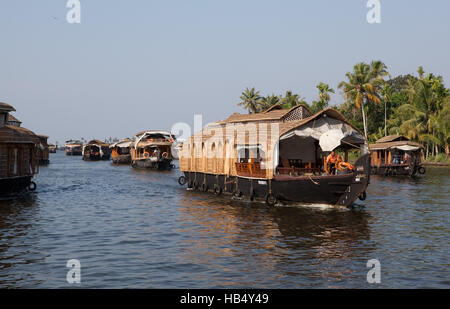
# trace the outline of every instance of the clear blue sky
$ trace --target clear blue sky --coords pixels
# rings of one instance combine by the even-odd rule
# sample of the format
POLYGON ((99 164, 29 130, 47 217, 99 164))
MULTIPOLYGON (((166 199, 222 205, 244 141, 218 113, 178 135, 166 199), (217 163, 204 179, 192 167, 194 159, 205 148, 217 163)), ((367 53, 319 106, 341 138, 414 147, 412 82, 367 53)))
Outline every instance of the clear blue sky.
MULTIPOLYGON (((220 120, 235 112, 246 112, 235 105, 245 87, 256 87, 263 94, 283 94, 288 89, 298 93, 309 102, 317 96, 316 85, 321 81, 329 83, 334 89, 356 62, 382 60, 387 64, 392 75, 414 73, 420 64, 427 71, 442 75, 448 86, 450 76, 450 1, 381 0, 382 24, 366 23, 366 0, 270 0, 170 0, 148 1, 82 0, 81 24, 67 24, 66 0, 0 0, 0 101, 16 106, 15 116, 22 120, 24 126, 38 133, 50 135, 50 141, 63 141, 70 138, 87 138, 126 137, 144 129, 170 129, 175 122, 193 123, 193 113, 202 113, 206 122, 220 120)), ((343 99, 339 93, 332 97, 332 104, 340 104, 343 99)))

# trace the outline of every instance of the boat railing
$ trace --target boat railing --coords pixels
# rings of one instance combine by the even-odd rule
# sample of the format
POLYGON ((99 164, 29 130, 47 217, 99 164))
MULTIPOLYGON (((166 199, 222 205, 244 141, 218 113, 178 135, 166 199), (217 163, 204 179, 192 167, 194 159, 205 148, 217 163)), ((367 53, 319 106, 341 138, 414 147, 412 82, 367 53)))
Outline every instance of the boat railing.
POLYGON ((314 167, 300 168, 292 166, 293 167, 277 167, 276 172, 277 175, 302 176, 300 175, 309 174, 320 174, 321 172, 321 168, 319 167, 314 167))
POLYGON ((265 178, 266 176, 266 171, 265 169, 261 169, 261 165, 260 162, 246 163, 248 162, 236 162, 236 169, 237 173, 239 176, 250 177, 258 177, 265 178))

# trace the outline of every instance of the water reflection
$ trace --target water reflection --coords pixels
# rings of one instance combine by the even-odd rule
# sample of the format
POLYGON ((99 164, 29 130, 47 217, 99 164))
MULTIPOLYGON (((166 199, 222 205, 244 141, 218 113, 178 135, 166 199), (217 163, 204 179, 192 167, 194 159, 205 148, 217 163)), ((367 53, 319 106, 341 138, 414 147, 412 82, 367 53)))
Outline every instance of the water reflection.
POLYGON ((355 275, 351 268, 333 267, 338 264, 361 256, 361 249, 367 253, 375 249, 374 245, 360 246, 370 241, 369 216, 367 212, 329 209, 315 209, 307 207, 268 207, 263 204, 253 204, 228 200, 227 197, 221 198, 202 193, 185 191, 180 201, 179 232, 196 236, 186 240, 186 250, 181 251, 180 259, 188 261, 193 264, 211 265, 220 271, 231 274, 228 278, 221 277, 215 284, 220 288, 224 283, 224 279, 228 279, 225 285, 239 286, 243 282, 234 282, 233 273, 240 270, 245 272, 260 271, 269 274, 262 284, 271 276, 273 281, 283 277, 291 277, 292 281, 297 277, 321 278, 325 277, 337 280, 348 279, 355 275), (318 272, 312 267, 322 265, 322 271, 318 272))

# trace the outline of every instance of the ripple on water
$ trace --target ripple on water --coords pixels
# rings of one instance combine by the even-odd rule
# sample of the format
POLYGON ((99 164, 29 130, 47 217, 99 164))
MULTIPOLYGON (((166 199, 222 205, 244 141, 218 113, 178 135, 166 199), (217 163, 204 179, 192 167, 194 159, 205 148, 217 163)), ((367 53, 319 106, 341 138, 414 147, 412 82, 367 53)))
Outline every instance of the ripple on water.
POLYGON ((61 152, 51 156, 51 165, 42 168, 36 178, 38 193, 11 200, 0 200, 0 287, 66 287, 66 261, 75 258, 80 260, 82 269, 82 287, 194 288, 294 288, 327 287, 370 288, 366 281, 367 261, 374 258, 379 259, 382 266, 382 287, 429 287, 448 288, 449 222, 448 198, 449 194, 449 169, 427 169, 427 176, 416 179, 372 177, 367 200, 363 202, 358 201, 354 210, 340 209, 326 205, 281 204, 276 207, 268 207, 262 203, 250 203, 246 200, 234 201, 225 196, 219 197, 209 194, 188 191, 177 184, 179 170, 164 172, 134 170, 127 166, 113 166, 108 162, 83 162, 80 157, 67 157, 61 152))

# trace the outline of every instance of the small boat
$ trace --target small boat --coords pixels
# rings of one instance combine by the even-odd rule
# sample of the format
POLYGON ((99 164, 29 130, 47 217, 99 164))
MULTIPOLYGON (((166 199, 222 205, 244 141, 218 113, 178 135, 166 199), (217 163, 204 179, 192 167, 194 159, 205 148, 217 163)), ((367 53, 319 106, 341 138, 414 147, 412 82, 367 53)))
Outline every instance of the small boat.
POLYGON ((40 141, 38 150, 39 162, 40 165, 46 165, 50 163, 49 156, 49 146, 47 142, 48 138, 48 136, 44 135, 38 135, 40 141))
POLYGON ((184 174, 178 180, 181 186, 187 183, 189 189, 213 192, 218 195, 225 192, 239 198, 246 196, 250 201, 261 200, 272 206, 278 202, 314 204, 325 204, 348 207, 358 198, 364 201, 370 177, 370 159, 367 148, 367 142, 363 134, 335 109, 329 108, 312 115, 308 107, 300 104, 288 110, 283 109, 278 103, 262 113, 248 114, 233 114, 225 120, 211 124, 185 142, 180 153, 180 169, 184 174), (328 156, 334 150, 341 150, 345 159, 337 165, 338 169, 329 169, 325 163, 328 156), (361 155, 353 165, 348 163, 348 151, 351 147, 361 150, 361 155))
POLYGON ((123 139, 123 140, 117 143, 110 145, 111 151, 112 162, 115 164, 130 164, 131 162, 131 157, 130 148, 132 144, 132 143, 131 139, 123 139))
POLYGON ((48 144, 49 152, 50 153, 56 153, 57 147, 56 145, 52 144, 48 144))
POLYGON ((83 143, 81 141, 75 140, 71 140, 66 142, 65 147, 66 155, 73 156, 81 156, 82 154, 83 143))
POLYGON ((136 168, 165 169, 171 169, 174 167, 171 163, 173 159, 172 150, 172 146, 176 138, 169 132, 165 131, 150 130, 137 133, 134 139, 135 140, 131 147, 131 165, 136 168))
POLYGON ((423 155, 423 145, 410 141, 407 137, 399 135, 390 135, 377 140, 374 144, 368 145, 371 153, 371 164, 372 174, 376 175, 391 176, 401 175, 413 177, 418 174, 425 174, 425 168, 422 166, 421 159, 423 155))
POLYGON ((39 172, 39 165, 38 146, 40 141, 38 136, 31 131, 19 126, 7 124, 9 113, 16 110, 11 105, 0 102, 0 193, 0 197, 5 197, 14 196, 29 191, 35 191, 36 185, 32 180, 33 176, 39 172))
POLYGON ((82 152, 83 160, 88 161, 90 161, 109 160, 111 155, 111 151, 108 144, 99 140, 93 140, 89 141, 86 145, 83 146, 82 152))

